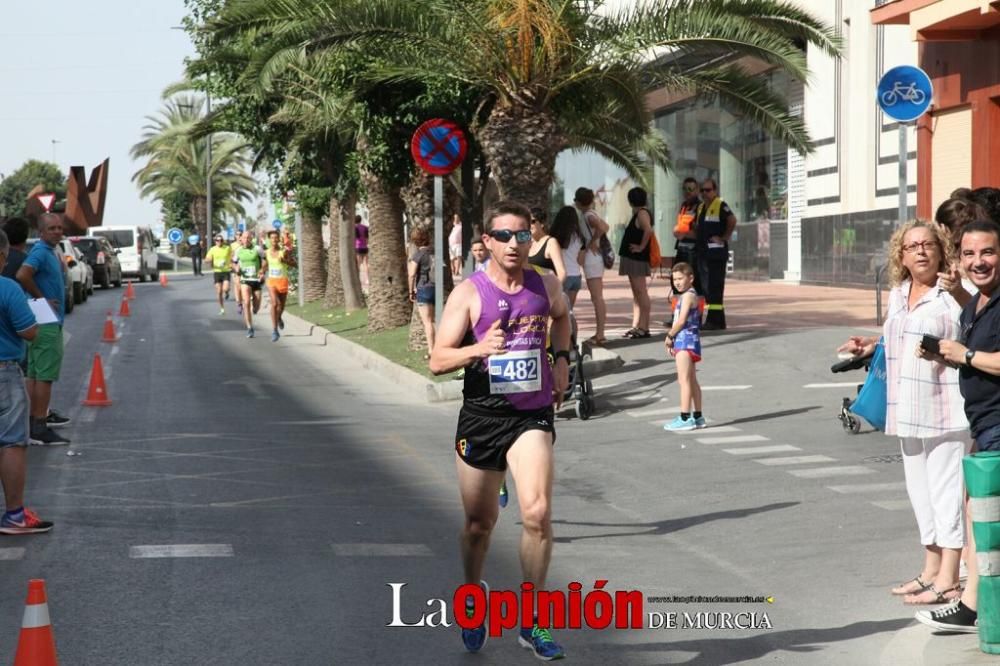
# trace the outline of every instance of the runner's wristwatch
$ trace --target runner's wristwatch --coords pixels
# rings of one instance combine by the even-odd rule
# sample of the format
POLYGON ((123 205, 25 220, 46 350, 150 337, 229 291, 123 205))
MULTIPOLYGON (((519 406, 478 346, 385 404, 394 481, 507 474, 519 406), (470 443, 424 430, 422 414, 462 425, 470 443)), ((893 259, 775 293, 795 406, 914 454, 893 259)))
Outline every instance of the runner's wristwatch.
POLYGON ((560 358, 564 358, 568 363, 570 360, 570 354, 568 350, 560 350, 553 353, 553 360, 557 360, 560 358))
POLYGON ((965 352, 965 364, 968 368, 972 366, 972 360, 976 353, 976 351, 970 349, 965 352))

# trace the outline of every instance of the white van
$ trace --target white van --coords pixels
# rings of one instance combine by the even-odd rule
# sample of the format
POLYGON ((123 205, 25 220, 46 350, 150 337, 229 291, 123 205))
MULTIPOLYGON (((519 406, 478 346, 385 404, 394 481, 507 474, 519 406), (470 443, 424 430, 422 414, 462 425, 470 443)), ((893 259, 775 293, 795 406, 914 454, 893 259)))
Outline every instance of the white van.
POLYGON ((89 228, 90 235, 106 237, 113 247, 120 250, 118 257, 121 264, 122 275, 128 277, 138 277, 140 282, 150 279, 155 280, 159 279, 158 258, 154 238, 149 227, 139 226, 102 226, 89 228))

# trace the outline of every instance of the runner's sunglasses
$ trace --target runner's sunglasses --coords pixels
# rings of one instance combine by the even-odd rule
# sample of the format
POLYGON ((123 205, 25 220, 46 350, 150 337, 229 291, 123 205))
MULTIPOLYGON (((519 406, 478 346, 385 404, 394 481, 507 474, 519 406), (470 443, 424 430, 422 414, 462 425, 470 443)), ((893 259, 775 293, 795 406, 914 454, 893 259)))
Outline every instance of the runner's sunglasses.
POLYGON ((507 230, 494 230, 487 233, 492 238, 502 243, 509 243, 510 239, 515 237, 518 244, 525 244, 531 242, 532 239, 530 230, 519 230, 515 231, 507 230))

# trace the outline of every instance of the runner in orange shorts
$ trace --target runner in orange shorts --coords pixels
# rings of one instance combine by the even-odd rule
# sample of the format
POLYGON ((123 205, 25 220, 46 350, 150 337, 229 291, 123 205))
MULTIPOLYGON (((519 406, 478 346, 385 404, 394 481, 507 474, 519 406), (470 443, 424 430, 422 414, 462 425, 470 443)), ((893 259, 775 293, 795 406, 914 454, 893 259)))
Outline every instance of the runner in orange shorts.
POLYGON ((267 286, 270 298, 271 312, 271 317, 273 329, 271 339, 275 343, 280 337, 279 329, 284 330, 283 314, 289 289, 288 266, 292 264, 291 253, 281 244, 279 232, 275 230, 268 233, 269 244, 266 252, 267 270, 267 286))

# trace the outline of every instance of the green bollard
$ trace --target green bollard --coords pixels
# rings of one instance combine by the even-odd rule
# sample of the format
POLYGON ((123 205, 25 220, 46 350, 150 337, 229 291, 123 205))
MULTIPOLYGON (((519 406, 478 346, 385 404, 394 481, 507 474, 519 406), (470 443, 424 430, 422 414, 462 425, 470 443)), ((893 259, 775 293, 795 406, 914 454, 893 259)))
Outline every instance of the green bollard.
POLYGON ((976 548, 977 568, 979 576, 978 593, 978 626, 981 652, 1000 655, 1000 452, 982 452, 963 457, 963 468, 966 487, 970 497, 969 508, 976 548))

